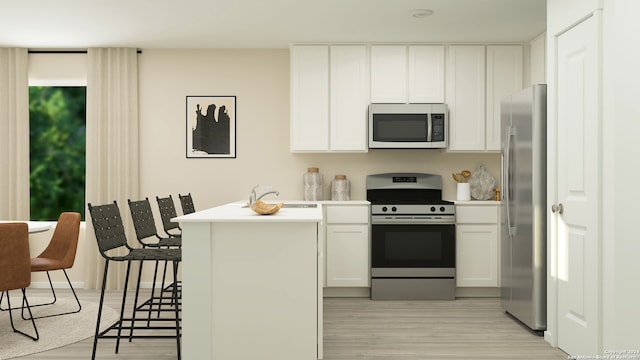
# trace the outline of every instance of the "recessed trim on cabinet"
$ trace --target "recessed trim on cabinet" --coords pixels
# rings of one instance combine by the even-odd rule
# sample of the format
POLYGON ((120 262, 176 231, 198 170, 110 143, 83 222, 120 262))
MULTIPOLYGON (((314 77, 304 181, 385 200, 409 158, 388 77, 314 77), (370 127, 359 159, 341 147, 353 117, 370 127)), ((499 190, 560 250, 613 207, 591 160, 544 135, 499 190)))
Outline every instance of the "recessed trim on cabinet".
POLYGON ((449 150, 476 151, 485 151, 485 46, 473 45, 471 46, 449 46, 447 50, 446 83, 446 102, 449 107, 449 150))

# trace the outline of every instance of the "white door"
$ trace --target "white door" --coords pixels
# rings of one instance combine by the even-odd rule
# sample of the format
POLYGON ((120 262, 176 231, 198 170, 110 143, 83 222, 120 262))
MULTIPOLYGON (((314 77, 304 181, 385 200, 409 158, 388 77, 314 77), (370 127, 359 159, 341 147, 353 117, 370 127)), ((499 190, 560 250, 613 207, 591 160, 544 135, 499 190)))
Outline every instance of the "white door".
POLYGON ((599 59, 600 46, 598 34, 600 19, 596 16, 592 16, 557 37, 557 100, 557 145, 557 205, 562 205, 555 213, 557 224, 557 276, 558 346, 571 355, 594 355, 599 353, 601 346, 598 334, 601 285, 598 278, 601 271, 600 251, 601 165, 600 115, 601 105, 599 74, 601 70, 599 59))

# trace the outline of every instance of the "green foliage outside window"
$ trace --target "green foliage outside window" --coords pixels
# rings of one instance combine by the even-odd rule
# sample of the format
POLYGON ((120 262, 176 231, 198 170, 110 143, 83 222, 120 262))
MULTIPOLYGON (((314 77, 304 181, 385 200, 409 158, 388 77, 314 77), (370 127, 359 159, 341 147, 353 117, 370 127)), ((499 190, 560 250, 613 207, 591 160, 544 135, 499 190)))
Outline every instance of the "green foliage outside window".
POLYGON ((29 87, 30 109, 30 208, 31 220, 56 220, 62 211, 79 211, 84 219, 85 189, 85 168, 86 130, 85 126, 86 110, 86 87, 29 87))

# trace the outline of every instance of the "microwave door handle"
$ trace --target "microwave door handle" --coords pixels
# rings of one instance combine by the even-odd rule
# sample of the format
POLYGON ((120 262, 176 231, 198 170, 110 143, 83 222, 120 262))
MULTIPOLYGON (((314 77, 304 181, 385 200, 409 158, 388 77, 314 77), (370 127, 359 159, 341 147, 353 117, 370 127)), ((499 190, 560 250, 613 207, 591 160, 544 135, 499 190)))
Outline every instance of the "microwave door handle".
POLYGON ((433 125, 432 122, 432 114, 429 113, 427 116, 427 142, 432 142, 433 125))

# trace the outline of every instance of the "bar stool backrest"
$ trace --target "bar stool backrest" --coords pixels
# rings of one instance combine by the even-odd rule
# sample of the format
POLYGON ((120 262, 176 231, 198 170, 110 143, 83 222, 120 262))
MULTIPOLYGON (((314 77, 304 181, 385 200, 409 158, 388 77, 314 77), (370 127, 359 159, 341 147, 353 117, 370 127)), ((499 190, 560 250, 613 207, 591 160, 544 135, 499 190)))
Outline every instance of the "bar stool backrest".
POLYGON ((181 203, 182 211, 183 209, 183 214, 187 214, 194 213, 195 212, 195 208, 193 202, 191 194, 190 193, 186 195, 180 195, 179 193, 179 198, 181 203))
POLYGON ((171 195, 167 196, 169 197, 163 198, 156 197, 163 225, 164 231, 169 234, 169 230, 180 229, 179 224, 169 219, 177 217, 175 206, 171 195))
POLYGON ((109 204, 94 206, 88 204, 94 230, 99 249, 103 257, 107 258, 106 252, 117 248, 124 247, 130 248, 128 246, 123 223, 117 203, 115 202, 109 204))
POLYGON ((133 222, 137 238, 139 240, 151 237, 158 237, 157 230, 150 203, 148 197, 143 200, 134 201, 128 200, 128 204, 130 209, 133 222))

